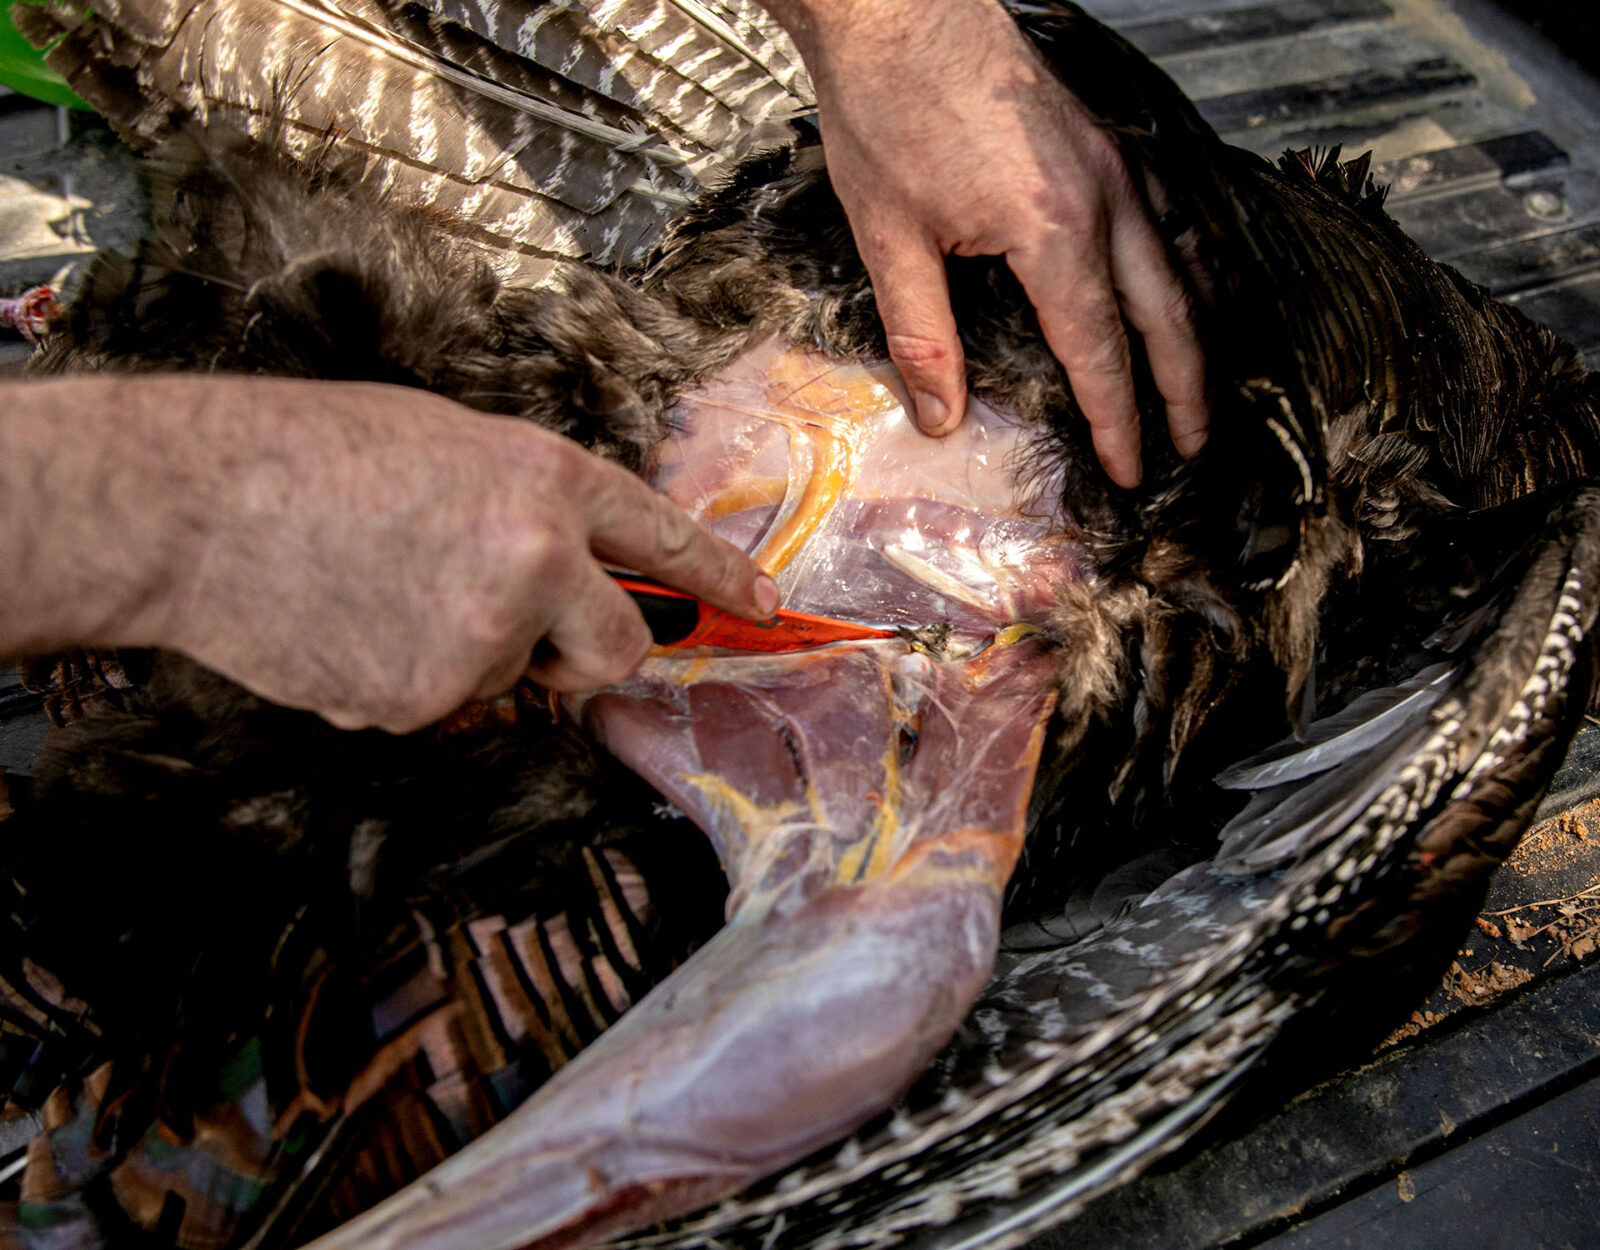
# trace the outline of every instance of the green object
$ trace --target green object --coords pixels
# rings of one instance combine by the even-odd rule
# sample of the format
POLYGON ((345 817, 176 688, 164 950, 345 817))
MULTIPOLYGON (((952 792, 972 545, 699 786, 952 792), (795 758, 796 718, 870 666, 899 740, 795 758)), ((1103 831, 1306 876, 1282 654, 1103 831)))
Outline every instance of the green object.
POLYGON ((10 18, 9 5, 0 0, 0 83, 17 92, 51 104, 86 110, 91 108, 73 92, 62 78, 44 63, 43 54, 34 48, 19 34, 10 18))

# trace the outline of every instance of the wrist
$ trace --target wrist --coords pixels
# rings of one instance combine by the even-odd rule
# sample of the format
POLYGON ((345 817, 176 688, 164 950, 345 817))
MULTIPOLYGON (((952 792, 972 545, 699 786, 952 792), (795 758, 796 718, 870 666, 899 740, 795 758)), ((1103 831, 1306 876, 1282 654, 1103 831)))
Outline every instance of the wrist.
POLYGON ((985 82, 993 73, 1007 76, 998 82, 1009 88, 1020 67, 1028 86, 1040 72, 1031 55, 1015 56, 1017 50, 1032 50, 999 0, 764 0, 769 10, 796 42, 822 101, 825 137, 829 108, 847 97, 879 99, 885 91, 898 98, 906 84, 937 93, 960 83, 985 82))
POLYGON ((909 3, 905 0, 763 0, 769 12, 793 38, 814 78, 830 75, 837 61, 856 55, 867 57, 877 56, 879 48, 892 47, 915 35, 917 26, 929 23, 926 0, 909 3))

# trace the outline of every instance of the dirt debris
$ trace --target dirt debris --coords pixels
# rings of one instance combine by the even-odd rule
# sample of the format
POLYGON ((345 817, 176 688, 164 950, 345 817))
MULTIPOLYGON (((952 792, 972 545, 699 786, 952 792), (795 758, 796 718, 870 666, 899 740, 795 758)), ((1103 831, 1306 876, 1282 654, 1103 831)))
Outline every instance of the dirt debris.
POLYGON ((1409 1020, 1394 1031, 1375 1048, 1375 1053, 1380 1053, 1408 1039, 1419 1036, 1446 1018, 1444 1014, 1429 1010, 1419 1010, 1411 1013, 1409 1020))
POLYGON ((1600 948, 1600 872, 1581 873, 1583 866, 1595 863, 1594 846, 1600 842, 1600 798, 1560 814, 1531 831, 1510 858, 1508 868, 1524 877, 1554 876, 1566 872, 1570 888, 1558 894, 1532 899, 1512 907, 1488 911, 1477 919, 1478 932, 1491 937, 1501 936, 1491 931, 1499 926, 1511 945, 1521 951, 1539 951, 1545 955, 1545 967, 1561 958, 1584 960, 1600 948), (1575 882, 1570 875, 1573 868, 1581 871, 1575 882))
POLYGON ((1512 871, 1524 876, 1534 876, 1559 868, 1572 866, 1593 857, 1594 845, 1600 842, 1600 797, 1546 820, 1527 834, 1508 860, 1507 865, 1512 871))
POLYGON ((1459 1011, 1491 1006, 1497 999, 1573 962, 1593 958, 1600 949, 1600 798, 1555 816, 1530 831, 1510 858, 1504 871, 1512 876, 1493 892, 1496 899, 1475 921, 1448 972, 1420 1008, 1376 1049, 1380 1052, 1429 1031, 1459 1011))
POLYGON ((1469 1006, 1480 1006, 1532 980, 1534 975, 1528 969, 1508 966, 1492 959, 1486 966, 1478 969, 1464 968, 1459 961, 1453 963, 1446 977, 1446 984, 1456 999, 1469 1006))

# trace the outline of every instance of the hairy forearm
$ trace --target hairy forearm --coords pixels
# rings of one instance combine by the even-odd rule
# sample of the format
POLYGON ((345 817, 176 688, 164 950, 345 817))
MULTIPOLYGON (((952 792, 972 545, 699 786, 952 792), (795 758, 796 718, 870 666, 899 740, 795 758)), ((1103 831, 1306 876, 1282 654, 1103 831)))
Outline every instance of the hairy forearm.
POLYGON ((892 53, 906 54, 906 40, 917 41, 958 5, 964 8, 990 8, 995 0, 763 0, 764 6, 795 40, 814 78, 831 75, 838 52, 873 58, 892 53))
POLYGON ((144 376, 85 378, 11 386, 0 396, 0 656, 18 657, 76 645, 165 647, 184 653, 273 701, 318 712, 339 725, 413 730, 475 696, 497 695, 528 673, 553 689, 587 689, 623 680, 645 656, 651 639, 637 610, 600 565, 602 560, 639 570, 754 620, 776 609, 777 589, 744 554, 701 529, 636 477, 531 422, 487 416, 421 390, 377 384, 265 378, 144 376))
POLYGON ((803 40, 820 26, 846 22, 866 11, 876 9, 882 11, 899 6, 903 0, 834 0, 763 0, 764 7, 797 39, 803 40))
POLYGON ((226 457, 204 439, 204 427, 215 423, 215 384, 203 379, 101 377, 7 384, 0 393, 0 586, 0 656, 13 658, 73 645, 149 645, 160 641, 165 618, 202 546, 208 518, 226 481, 226 457))

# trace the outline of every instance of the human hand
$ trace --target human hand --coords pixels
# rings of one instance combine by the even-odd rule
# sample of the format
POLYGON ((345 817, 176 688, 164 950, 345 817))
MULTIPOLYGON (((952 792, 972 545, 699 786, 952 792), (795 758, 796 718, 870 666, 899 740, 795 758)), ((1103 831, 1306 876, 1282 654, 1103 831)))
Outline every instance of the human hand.
POLYGON ((528 422, 482 416, 421 392, 372 386, 321 387, 280 384, 249 401, 267 409, 263 442, 277 444, 244 480, 243 525, 227 517, 217 527, 172 629, 190 653, 280 702, 310 707, 336 724, 408 729, 429 722, 470 698, 497 695, 526 674, 552 690, 578 690, 612 684, 634 673, 652 644, 637 607, 602 569, 600 559, 630 567, 747 617, 765 618, 776 608, 777 589, 741 551, 707 533, 637 477, 528 422))
POLYGON ((1129 488, 1141 479, 1139 424, 1123 317, 1141 335, 1154 379, 1166 402, 1169 431, 1179 452, 1190 456, 1204 443, 1209 418, 1202 357, 1194 335, 1189 302, 1116 148, 1077 99, 1060 85, 1006 13, 989 0, 769 0, 769 7, 795 36, 815 80, 827 166, 872 280, 891 355, 914 396, 919 424, 929 433, 945 434, 961 421, 965 402, 963 359, 946 285, 945 255, 1004 255, 1032 302, 1047 340, 1064 367, 1092 431, 1096 452, 1113 480, 1129 488))
POLYGON ((38 567, 84 574, 79 588, 53 583, 77 619, 50 618, 50 605, 11 605, 34 617, 33 642, 161 646, 181 651, 272 701, 317 712, 338 726, 410 731, 469 700, 501 693, 526 674, 554 690, 586 689, 622 681, 643 661, 651 642, 639 611, 597 561, 624 564, 743 616, 762 620, 776 610, 777 589, 738 549, 713 537, 635 476, 528 422, 480 415, 425 392, 381 385, 265 379, 165 377, 138 379, 93 378, 38 384, 26 408, 55 418, 29 443, 27 427, 14 422, 16 459, 45 462, 53 496, 31 509, 42 518, 38 567))

